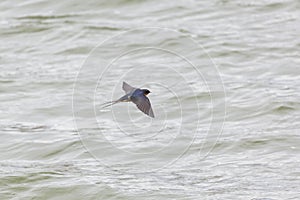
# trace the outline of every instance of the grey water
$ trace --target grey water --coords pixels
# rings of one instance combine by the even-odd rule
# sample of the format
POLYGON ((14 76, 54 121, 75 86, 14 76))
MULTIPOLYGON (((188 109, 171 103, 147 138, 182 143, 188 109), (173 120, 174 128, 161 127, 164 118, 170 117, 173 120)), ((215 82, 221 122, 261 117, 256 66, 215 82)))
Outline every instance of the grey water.
POLYGON ((263 200, 299 199, 300 193, 300 62, 299 15, 300 2, 295 0, 231 1, 223 0, 185 1, 149 0, 85 1, 5 0, 0 3, 0 199, 156 199, 240 199, 263 200), (131 103, 122 103, 106 108, 101 107, 102 103, 116 99, 124 94, 122 87, 123 80, 136 87, 146 88, 151 91, 149 97, 156 117, 152 119, 143 114, 131 103))

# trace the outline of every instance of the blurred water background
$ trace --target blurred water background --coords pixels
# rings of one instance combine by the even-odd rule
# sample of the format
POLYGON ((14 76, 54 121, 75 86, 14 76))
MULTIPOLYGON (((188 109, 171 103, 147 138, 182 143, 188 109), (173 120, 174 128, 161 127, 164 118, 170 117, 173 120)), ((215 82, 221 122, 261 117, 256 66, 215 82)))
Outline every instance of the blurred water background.
POLYGON ((299 36, 300 2, 295 0, 230 1, 226 0, 150 1, 123 0, 111 1, 90 1, 2 0, 0 4, 0 157, 0 199, 160 199, 246 199, 261 200, 300 199, 300 136, 300 88, 299 55, 300 41, 299 36), (156 117, 153 121, 137 110, 133 104, 122 104, 101 110, 100 104, 123 95, 122 80, 134 86, 151 89, 150 97, 156 117))

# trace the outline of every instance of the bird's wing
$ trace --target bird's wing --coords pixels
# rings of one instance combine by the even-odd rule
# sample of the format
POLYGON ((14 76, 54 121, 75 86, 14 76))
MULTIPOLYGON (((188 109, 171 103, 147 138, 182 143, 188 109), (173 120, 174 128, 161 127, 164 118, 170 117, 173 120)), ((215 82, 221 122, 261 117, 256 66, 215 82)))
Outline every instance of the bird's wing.
POLYGON ((139 97, 137 100, 133 101, 137 106, 139 110, 153 118, 154 118, 154 114, 152 108, 151 109, 151 104, 149 100, 146 96, 142 95, 144 96, 139 97))
POLYGON ((131 86, 125 82, 123 82, 123 84, 122 88, 125 92, 127 94, 131 92, 131 91, 137 89, 131 86))

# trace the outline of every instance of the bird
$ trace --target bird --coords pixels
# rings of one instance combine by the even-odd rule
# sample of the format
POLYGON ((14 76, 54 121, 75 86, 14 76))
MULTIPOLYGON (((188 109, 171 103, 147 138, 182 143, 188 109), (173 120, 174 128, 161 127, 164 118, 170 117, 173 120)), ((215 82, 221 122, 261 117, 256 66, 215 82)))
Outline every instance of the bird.
POLYGON ((114 104, 122 102, 133 102, 137 107, 137 108, 145 114, 153 118, 154 118, 154 114, 152 109, 150 101, 147 96, 150 92, 151 93, 148 89, 142 89, 130 86, 129 84, 124 81, 123 80, 123 84, 122 88, 125 92, 125 95, 118 99, 118 100, 107 102, 103 104, 102 103, 102 108, 103 108, 114 105, 114 104))

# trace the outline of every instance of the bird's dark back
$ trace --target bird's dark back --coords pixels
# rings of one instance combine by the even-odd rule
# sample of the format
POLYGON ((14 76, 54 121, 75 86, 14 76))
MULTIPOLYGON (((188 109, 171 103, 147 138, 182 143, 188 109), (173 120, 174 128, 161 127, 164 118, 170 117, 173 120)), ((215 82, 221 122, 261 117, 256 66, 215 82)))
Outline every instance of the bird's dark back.
POLYGON ((133 98, 137 98, 142 95, 144 95, 144 91, 140 89, 137 89, 132 93, 131 97, 133 98))

